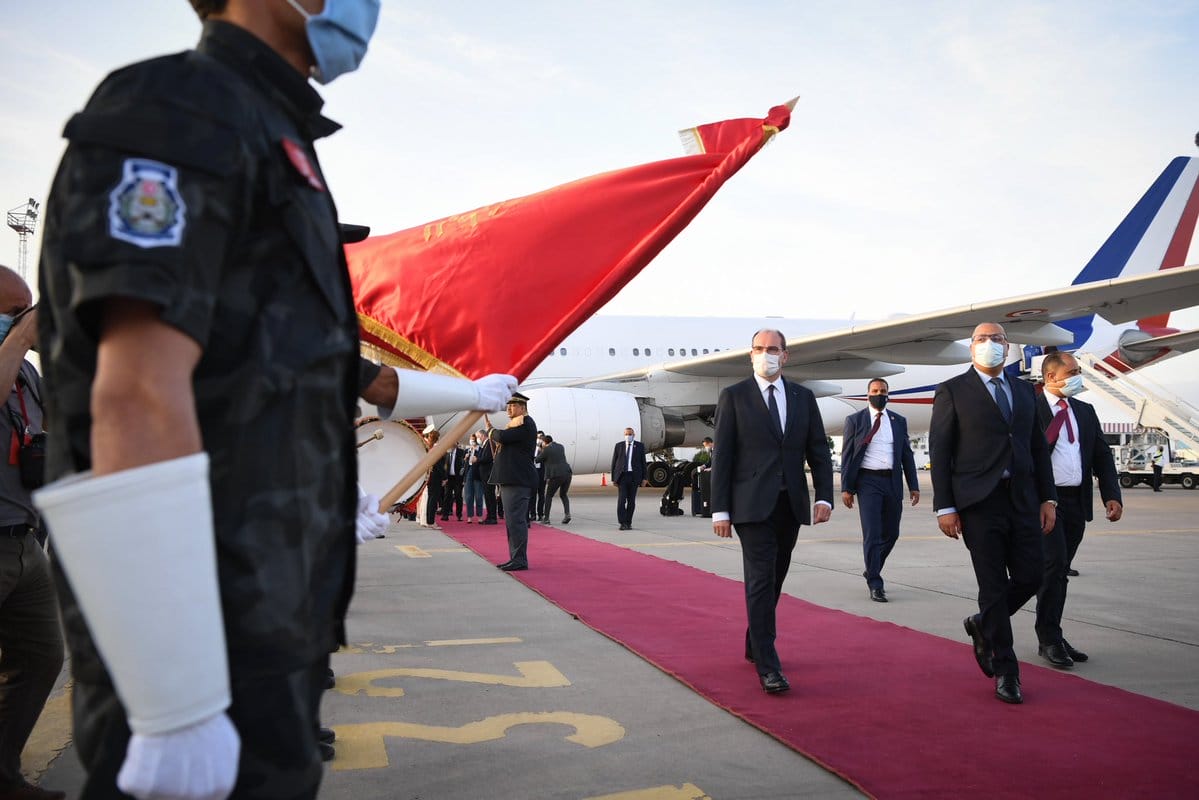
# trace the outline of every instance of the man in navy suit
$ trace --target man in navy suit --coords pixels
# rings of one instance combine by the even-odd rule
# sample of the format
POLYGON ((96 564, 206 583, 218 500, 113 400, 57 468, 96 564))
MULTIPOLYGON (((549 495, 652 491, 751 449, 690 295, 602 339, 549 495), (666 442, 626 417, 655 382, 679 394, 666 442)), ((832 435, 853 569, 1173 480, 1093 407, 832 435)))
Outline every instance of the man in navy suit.
POLYGON ((645 475, 645 448, 643 443, 636 441, 633 429, 627 427, 624 431, 624 440, 615 445, 610 472, 618 489, 618 500, 617 515, 620 530, 630 530, 635 508, 637 489, 647 483, 645 475))
POLYGON ((1089 659, 1087 654, 1072 647, 1064 637, 1061 625, 1068 584, 1067 570, 1082 540, 1086 523, 1093 518, 1093 476, 1098 475, 1100 492, 1108 521, 1115 522, 1122 517, 1122 496, 1118 481, 1118 475, 1110 448, 1102 436, 1100 423, 1093 407, 1073 397, 1085 389, 1080 367, 1074 357, 1066 353, 1052 352, 1042 362, 1045 392, 1037 406, 1038 422, 1048 441, 1059 503, 1054 530, 1043 539, 1044 571, 1042 586, 1037 595, 1036 622, 1039 655, 1057 668, 1067 668, 1089 659))
POLYGON ((867 397, 870 407, 848 416, 844 422, 841 470, 842 500, 845 506, 852 509, 857 498, 863 537, 864 571, 870 598, 876 602, 888 602, 880 571, 898 539, 903 497, 903 479, 906 475, 912 507, 918 504, 920 493, 914 457, 908 437, 907 421, 904 417, 886 409, 889 390, 889 383, 880 377, 869 381, 867 397))
POLYGON ((830 519, 833 497, 831 453, 814 393, 796 382, 782 379, 781 371, 787 360, 786 339, 778 330, 760 330, 750 342, 754 376, 724 389, 719 396, 715 419, 715 439, 722 444, 712 452, 711 505, 714 533, 730 539, 734 525, 742 547, 748 626, 745 645, 745 658, 755 664, 763 691, 773 695, 789 689, 775 646, 777 605, 801 524, 821 523, 830 519), (810 468, 817 502, 808 513, 809 494, 804 467, 805 458, 810 468))
POLYGON ((1022 702, 1018 660, 1014 654, 1010 618, 1039 590, 1043 569, 1042 536, 1053 532, 1057 502, 1051 461, 1045 437, 1036 421, 1036 398, 1032 386, 1022 380, 1010 380, 1003 370, 1009 345, 1003 328, 996 323, 980 323, 972 334, 972 368, 942 383, 936 389, 930 429, 934 506, 940 531, 952 538, 963 537, 970 553, 978 585, 979 614, 965 618, 963 625, 973 641, 976 661, 986 676, 996 678, 996 698, 1015 705, 1022 702))

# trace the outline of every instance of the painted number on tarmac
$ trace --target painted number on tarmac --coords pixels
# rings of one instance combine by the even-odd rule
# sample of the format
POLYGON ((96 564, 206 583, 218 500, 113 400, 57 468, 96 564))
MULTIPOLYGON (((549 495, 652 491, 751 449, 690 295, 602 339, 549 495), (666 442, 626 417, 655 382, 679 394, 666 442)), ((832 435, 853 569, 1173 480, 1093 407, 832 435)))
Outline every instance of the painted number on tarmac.
POLYGON ((397 668, 354 673, 336 678, 336 691, 348 695, 364 695, 374 697, 402 697, 405 691, 399 687, 376 686, 376 681, 404 677, 410 677, 522 688, 550 688, 570 686, 570 681, 548 661, 514 662, 518 676, 423 668, 397 668))
MULTIPOLYGON (((522 725, 564 725, 575 730, 565 740, 590 748, 614 743, 624 737, 625 729, 613 720, 602 716, 562 711, 500 714, 457 727, 438 726, 394 721, 335 726, 337 737, 336 758, 332 765, 335 771, 386 768, 388 763, 384 739, 389 737, 458 744, 475 744, 504 738, 510 728, 522 725)), ((684 800, 683 795, 663 796, 662 800, 684 800)), ((644 796, 645 800, 655 796, 644 796)))
POLYGON ((583 800, 711 800, 713 799, 702 790, 689 782, 680 786, 668 785, 590 797, 583 800))

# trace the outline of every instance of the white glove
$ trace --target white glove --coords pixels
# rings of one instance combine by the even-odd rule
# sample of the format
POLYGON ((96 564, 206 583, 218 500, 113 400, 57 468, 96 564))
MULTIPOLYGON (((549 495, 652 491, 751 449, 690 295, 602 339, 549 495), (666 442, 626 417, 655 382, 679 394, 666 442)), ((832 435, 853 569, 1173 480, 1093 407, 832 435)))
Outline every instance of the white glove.
POLYGON ((389 517, 385 514, 378 512, 380 499, 374 495, 363 493, 360 486, 356 522, 356 536, 359 544, 378 538, 382 538, 390 522, 389 517))
POLYGON ((478 402, 476 410, 492 413, 503 411, 508 400, 516 390, 519 382, 514 376, 503 374, 489 374, 473 382, 478 390, 478 402))
POLYGON ((142 800, 224 800, 232 791, 237 778, 240 749, 239 735, 226 714, 221 712, 202 721, 171 732, 159 734, 133 734, 129 742, 124 763, 117 777, 117 785, 124 792, 142 800))

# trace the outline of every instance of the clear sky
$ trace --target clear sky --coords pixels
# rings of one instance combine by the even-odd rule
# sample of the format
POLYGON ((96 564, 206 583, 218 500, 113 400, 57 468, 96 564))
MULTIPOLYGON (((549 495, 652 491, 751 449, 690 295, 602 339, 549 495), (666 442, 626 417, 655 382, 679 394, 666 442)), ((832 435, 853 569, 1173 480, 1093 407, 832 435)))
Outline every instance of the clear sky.
MULTIPOLYGON (((725 186, 686 231, 604 310, 626 314, 815 317, 874 319, 1067 285, 1172 157, 1194 154, 1199 104, 1199 5, 1192 0, 1132 2, 781 2, 750 0, 516 2, 384 0, 380 24, 362 69, 322 89, 328 114, 346 127, 318 148, 343 218, 385 233, 606 170, 681 155, 677 129, 733 117, 763 115, 769 107, 800 94, 791 126, 725 186)), ((192 46, 200 28, 186 0, 51 0, 37 4, 8 1, 0 34, 0 211, 45 196, 62 149, 61 128, 107 71, 141 58, 192 46)), ((1199 403, 1199 354, 1150 369, 1152 375, 1199 403)), ((17 236, 0 230, 0 261, 16 266, 17 236)), ((1199 326, 1199 309, 1175 315, 1175 325, 1199 326)))

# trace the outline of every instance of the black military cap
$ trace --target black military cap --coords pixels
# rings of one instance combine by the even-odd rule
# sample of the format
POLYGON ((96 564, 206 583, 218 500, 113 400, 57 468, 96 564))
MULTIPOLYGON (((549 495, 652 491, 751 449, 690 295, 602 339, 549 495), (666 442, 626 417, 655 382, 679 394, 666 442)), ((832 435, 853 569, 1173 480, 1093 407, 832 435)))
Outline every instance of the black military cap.
POLYGON ((529 398, 526 396, 516 391, 510 398, 507 402, 510 403, 518 403, 523 405, 527 405, 529 398))

